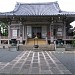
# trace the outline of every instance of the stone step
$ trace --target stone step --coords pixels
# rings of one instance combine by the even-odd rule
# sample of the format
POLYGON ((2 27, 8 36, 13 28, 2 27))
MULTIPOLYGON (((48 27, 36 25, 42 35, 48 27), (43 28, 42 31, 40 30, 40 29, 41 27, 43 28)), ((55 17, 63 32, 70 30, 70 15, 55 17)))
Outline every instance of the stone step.
POLYGON ((37 44, 41 45, 45 45, 46 44, 46 40, 44 39, 39 39, 34 41, 34 39, 28 39, 27 44, 28 45, 34 45, 34 43, 37 44))
POLYGON ((55 49, 54 48, 54 44, 50 44, 52 45, 39 45, 39 47, 38 48, 34 48, 34 45, 19 45, 19 49, 18 47, 19 51, 20 51, 33 50, 37 50, 42 51, 40 50, 47 51, 45 50, 50 51, 54 51, 55 49))

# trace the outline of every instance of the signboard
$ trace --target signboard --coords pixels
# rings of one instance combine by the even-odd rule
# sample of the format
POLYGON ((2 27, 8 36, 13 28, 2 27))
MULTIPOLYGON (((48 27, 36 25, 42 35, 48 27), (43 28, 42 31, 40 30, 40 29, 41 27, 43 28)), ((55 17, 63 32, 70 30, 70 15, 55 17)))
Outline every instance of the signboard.
POLYGON ((17 38, 17 30, 12 30, 12 38, 17 38))
POLYGON ((32 32, 31 27, 32 26, 27 26, 27 35, 30 39, 32 37, 31 32, 32 34, 31 30, 32 32))
POLYGON ((58 28, 58 31, 62 31, 62 28, 58 28))

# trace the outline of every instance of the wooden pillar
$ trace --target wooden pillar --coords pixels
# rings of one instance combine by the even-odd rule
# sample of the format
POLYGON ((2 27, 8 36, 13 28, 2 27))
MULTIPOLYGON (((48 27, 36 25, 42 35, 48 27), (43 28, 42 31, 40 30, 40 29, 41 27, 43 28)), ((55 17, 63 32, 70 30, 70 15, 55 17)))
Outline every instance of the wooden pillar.
POLYGON ((19 39, 20 37, 20 24, 19 26, 19 39))
POLYGON ((66 38, 66 24, 65 21, 63 27, 64 25, 63 29, 64 31, 63 34, 65 40, 66 38))
POLYGON ((50 26, 50 36, 49 36, 51 40, 51 24, 50 26))
POLYGON ((20 44, 22 44, 23 40, 23 26, 21 22, 19 23, 20 25, 20 29, 19 33, 20 39, 20 44))
POLYGON ((25 26, 25 40, 27 37, 27 26, 25 26))
POLYGON ((53 22, 51 25, 51 37, 50 35, 51 39, 51 43, 54 43, 54 39, 53 32, 53 22))
POLYGON ((23 26, 23 35, 22 36, 24 40, 24 24, 23 26))

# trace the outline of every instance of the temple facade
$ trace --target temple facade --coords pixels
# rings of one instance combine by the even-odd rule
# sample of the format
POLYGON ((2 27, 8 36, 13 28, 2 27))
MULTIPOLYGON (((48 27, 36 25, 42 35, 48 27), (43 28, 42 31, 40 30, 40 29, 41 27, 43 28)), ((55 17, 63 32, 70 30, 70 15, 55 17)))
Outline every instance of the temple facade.
MULTIPOLYGON (((17 40, 17 44, 23 44, 27 45, 27 42, 30 42, 29 40, 33 40, 36 36, 38 38, 39 44, 49 44, 54 43, 55 40, 57 44, 58 42, 56 41, 60 39, 61 41, 62 39, 63 44, 66 44, 68 40, 69 41, 74 40, 73 37, 74 36, 70 36, 67 34, 68 28, 68 27, 72 21, 73 22, 75 19, 75 12, 71 12, 63 11, 61 10, 58 3, 56 2, 52 2, 48 3, 17 3, 14 10, 10 12, 0 13, 0 21, 2 21, 7 22, 8 26, 8 37, 5 39, 1 38, 0 42, 2 40, 8 40, 8 44, 10 44, 10 40, 12 39, 16 39, 17 40)), ((29 43, 31 44, 33 43, 31 43, 29 43)), ((34 41, 31 41, 32 42, 34 41)))

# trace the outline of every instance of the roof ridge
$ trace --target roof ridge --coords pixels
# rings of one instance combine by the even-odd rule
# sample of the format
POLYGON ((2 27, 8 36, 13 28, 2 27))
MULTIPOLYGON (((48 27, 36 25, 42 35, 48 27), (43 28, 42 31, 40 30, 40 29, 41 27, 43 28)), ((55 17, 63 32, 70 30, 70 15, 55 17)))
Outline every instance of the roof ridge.
POLYGON ((12 10, 13 14, 17 11, 18 11, 21 5, 46 5, 51 4, 55 5, 54 8, 55 6, 56 10, 58 10, 59 11, 56 6, 56 5, 54 4, 58 3, 57 4, 59 3, 56 1, 54 2, 45 2, 33 3, 25 3, 17 2, 13 11, 12 10))
POLYGON ((57 1, 53 2, 39 2, 33 3, 35 2, 31 3, 27 3, 17 2, 17 5, 21 4, 19 5, 21 5, 25 4, 23 5, 33 5, 31 4, 35 5, 39 5, 48 4, 57 3, 57 1))

